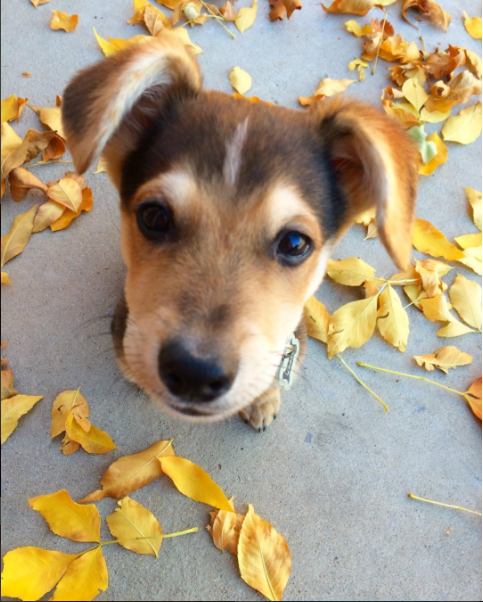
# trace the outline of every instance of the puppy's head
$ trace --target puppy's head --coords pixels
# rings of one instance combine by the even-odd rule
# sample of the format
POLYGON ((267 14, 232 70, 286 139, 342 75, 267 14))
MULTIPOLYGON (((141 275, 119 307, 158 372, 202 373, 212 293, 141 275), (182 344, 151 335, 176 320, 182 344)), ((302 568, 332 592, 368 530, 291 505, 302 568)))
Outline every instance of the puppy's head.
POLYGON ((83 172, 101 151, 108 164, 108 173, 121 194, 122 252, 127 268, 125 295, 114 322, 118 359, 123 370, 170 413, 199 421, 215 420, 237 412, 272 385, 287 339, 301 320, 303 305, 320 285, 332 247, 357 214, 376 205, 379 235, 398 267, 408 264, 417 176, 417 156, 409 139, 399 127, 374 108, 352 101, 323 101, 306 113, 262 104, 253 104, 220 93, 203 91, 197 63, 184 46, 155 40, 129 48, 79 73, 66 89, 63 105, 64 126, 77 170, 83 172))

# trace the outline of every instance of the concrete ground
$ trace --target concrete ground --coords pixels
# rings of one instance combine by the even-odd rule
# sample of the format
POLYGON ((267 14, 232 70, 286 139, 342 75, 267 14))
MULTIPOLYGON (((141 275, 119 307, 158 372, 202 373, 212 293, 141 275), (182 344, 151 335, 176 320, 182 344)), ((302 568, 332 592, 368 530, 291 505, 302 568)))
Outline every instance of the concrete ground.
MULTIPOLYGON (((160 413, 151 402, 120 378, 108 334, 108 320, 95 320, 112 312, 121 293, 124 272, 119 251, 119 219, 116 194, 105 174, 94 176, 91 170, 86 179, 94 194, 94 208, 63 232, 35 234, 23 254, 7 265, 13 285, 3 288, 2 330, 19 392, 46 396, 24 420, 2 449, 2 554, 17 546, 34 545, 71 552, 83 546, 52 535, 41 517, 28 508, 27 497, 67 488, 75 500, 97 488, 102 473, 116 457, 143 449, 160 438, 175 437, 175 451, 204 467, 243 511, 248 501, 285 536, 292 552, 293 570, 284 596, 285 600, 481 600, 481 518, 408 500, 407 493, 481 510, 481 425, 458 397, 425 383, 358 369, 360 376, 384 398, 390 408, 389 414, 357 384, 337 360, 327 361, 325 346, 311 340, 301 376, 291 391, 283 394, 282 412, 274 425, 259 435, 237 419, 221 424, 197 426, 176 421, 160 413), (80 387, 90 403, 93 422, 109 432, 121 449, 102 457, 81 452, 65 458, 48 436, 52 403, 59 391, 80 387)), ((296 108, 298 95, 310 95, 322 77, 347 78, 347 63, 359 54, 361 41, 347 34, 342 24, 351 17, 325 14, 317 1, 308 3, 288 21, 270 23, 267 0, 261 0, 255 25, 234 41, 213 22, 189 32, 205 51, 199 59, 207 86, 231 93, 228 75, 234 64, 246 69, 253 77, 252 95, 296 108)), ((14 93, 39 106, 51 106, 76 70, 102 57, 91 28, 103 36, 128 38, 144 30, 124 23, 132 15, 130 0, 96 2, 56 0, 35 10, 27 0, 2 1, 2 99, 14 93), (51 9, 80 13, 79 25, 73 34, 49 30, 51 9), (29 80, 20 76, 25 70, 33 74, 29 80)), ((235 559, 215 549, 205 528, 209 508, 181 496, 168 481, 158 481, 132 495, 157 515, 166 533, 198 525, 199 534, 164 542, 159 562, 111 545, 105 552, 110 578, 109 588, 98 600, 261 600, 261 596, 240 580, 235 559)), ((481 141, 467 147, 450 145, 449 162, 421 181, 417 212, 451 237, 475 231, 465 200, 464 185, 481 189, 481 141)), ((478 334, 445 341, 435 336, 439 324, 430 323, 413 307, 409 309, 411 332, 407 352, 403 355, 376 335, 362 348, 343 353, 351 367, 359 360, 422 376, 411 355, 428 353, 447 343, 475 355, 473 364, 446 375, 436 372, 429 377, 463 391, 481 374, 481 343, 478 334)), ((428 23, 421 23, 419 33, 400 19, 398 6, 389 7, 390 20, 407 40, 423 35, 428 50, 449 43, 481 52, 481 45, 465 32, 461 18, 463 2, 441 0, 454 21, 446 34, 428 23)), ((334 259, 359 255, 386 277, 397 271, 377 240, 363 242, 363 229, 356 225, 335 250, 334 259)), ((388 84, 387 63, 380 61, 377 74, 351 87, 351 94, 379 105, 380 90, 388 84)), ((331 312, 361 293, 326 280, 317 293, 331 312)), ((16 205, 7 193, 2 206, 2 233, 8 230, 13 217, 40 200, 35 192, 16 205)), ((30 127, 42 128, 28 107, 15 129, 22 134, 30 127)), ((34 171, 45 182, 62 177, 63 168, 47 166, 34 171)), ((117 502, 109 499, 97 504, 103 517, 112 512, 117 502)), ((479 0, 463 3, 470 16, 482 14, 479 0)), ((451 284, 457 271, 476 281, 475 274, 458 265, 446 279, 451 284)))

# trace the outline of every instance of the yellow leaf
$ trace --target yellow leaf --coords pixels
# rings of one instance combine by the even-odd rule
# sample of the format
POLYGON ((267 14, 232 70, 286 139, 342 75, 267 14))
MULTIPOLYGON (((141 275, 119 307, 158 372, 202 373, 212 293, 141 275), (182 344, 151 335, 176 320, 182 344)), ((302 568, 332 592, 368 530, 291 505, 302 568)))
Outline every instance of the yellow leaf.
POLYGON ((334 0, 330 6, 326 8, 322 3, 321 5, 324 10, 329 13, 344 14, 352 14, 362 16, 366 15, 368 11, 377 6, 387 6, 393 4, 397 0, 334 0))
POLYGON ((478 330, 482 329, 482 291, 480 286, 476 281, 469 280, 458 273, 452 286, 449 290, 449 295, 453 306, 463 320, 470 326, 478 330))
POLYGON ((54 493, 31 498, 28 500, 30 507, 34 510, 39 512, 47 522, 53 533, 71 540, 81 542, 99 542, 101 521, 100 515, 97 509, 94 505, 84 506, 73 501, 69 493, 64 489, 54 493))
POLYGON ((470 18, 464 10, 464 25, 466 30, 472 38, 477 39, 482 39, 482 20, 480 17, 476 17, 470 18))
POLYGON ((347 89, 347 88, 357 80, 345 79, 336 80, 328 78, 324 78, 318 85, 316 90, 313 95, 314 97, 319 96, 325 96, 330 97, 340 93, 347 89))
POLYGON ((1 123, 2 123, 16 119, 17 123, 21 114, 26 104, 28 99, 17 98, 14 94, 6 99, 1 102, 1 123))
POLYGON ((51 1, 49 0, 30 0, 31 4, 36 8, 40 5, 45 4, 51 1))
POLYGON ((32 233, 37 233, 42 231, 58 220, 65 211, 69 211, 64 206, 57 203, 54 201, 50 200, 43 203, 39 208, 34 221, 32 233))
POLYGON ((30 546, 26 546, 7 552, 4 557, 4 568, 1 578, 1 596, 20 598, 22 600, 38 600, 53 588, 65 572, 68 566, 77 558, 79 554, 67 554, 56 551, 52 551, 30 546))
MULTIPOLYGON (((419 168, 419 175, 428 175, 432 174, 437 166, 447 163, 448 154, 448 150, 446 146, 439 136, 436 132, 427 137, 427 142, 431 142, 435 145, 437 153, 427 164, 421 164, 419 168)), ((421 116, 423 119, 423 112, 421 116)))
POLYGON ((29 105, 38 115, 41 122, 52 130, 56 132, 59 136, 65 139, 65 135, 63 129, 61 112, 62 112, 61 106, 51 107, 38 107, 31 105, 29 105))
POLYGON ((58 203, 63 205, 74 212, 78 214, 82 199, 82 192, 78 182, 68 177, 64 177, 57 182, 48 187, 46 191, 47 196, 58 203))
POLYGON ((455 260, 464 258, 463 252, 447 240, 445 236, 434 226, 429 222, 425 220, 416 218, 414 222, 412 237, 413 246, 420 252, 436 257, 443 257, 448 260, 455 260))
POLYGON ((348 32, 353 34, 354 36, 359 38, 374 32, 374 28, 370 25, 364 25, 362 28, 355 20, 351 20, 344 23, 345 26, 348 32))
POLYGON ((81 600, 85 601, 89 601, 98 595, 100 590, 105 591, 108 586, 108 573, 106 563, 103 555, 101 546, 97 546, 96 548, 81 555, 69 565, 63 577, 57 586, 53 595, 49 600, 56 601, 63 601, 68 600, 77 601, 81 600))
POLYGON ((144 23, 150 34, 155 36, 164 28, 171 28, 171 24, 169 18, 160 10, 151 5, 147 0, 133 0, 133 5, 134 15, 126 22, 130 24, 144 23))
POLYGON ((465 190, 467 197, 469 203, 472 209, 473 215, 473 220, 475 224, 482 231, 482 193, 477 191, 474 189, 467 187, 466 186, 465 190))
POLYGON ((253 0, 253 3, 251 7, 244 7, 239 9, 235 19, 235 24, 238 30, 242 33, 253 25, 256 17, 258 0, 253 0))
POLYGON ((419 305, 425 317, 432 322, 437 321, 447 322, 447 324, 437 332, 437 336, 444 337, 453 337, 475 332, 459 321, 450 313, 450 309, 444 295, 440 295, 428 299, 424 298, 419 300, 419 305))
POLYGON ((97 165, 96 170, 94 173, 94 175, 101 173, 107 172, 107 165, 108 165, 106 160, 101 154, 101 156, 97 165))
POLYGON ((38 205, 34 205, 31 209, 15 217, 8 233, 1 238, 1 267, 24 250, 29 240, 32 233, 33 225, 38 205))
POLYGON ((361 286, 365 281, 374 277, 375 269, 359 258, 352 257, 338 261, 328 260, 327 269, 327 274, 338 283, 350 286, 361 286))
POLYGON ((52 439, 65 431, 65 422, 70 412, 75 405, 78 408, 83 408, 83 415, 88 418, 89 414, 89 408, 88 403, 81 393, 80 394, 80 388, 76 390, 67 390, 59 394, 54 401, 52 411, 51 432, 50 434, 52 439))
POLYGON ((391 100, 383 99, 382 102, 383 108, 388 115, 396 120, 406 129, 414 126, 420 123, 419 115, 412 105, 408 103, 400 103, 392 102, 391 100))
POLYGON ((51 30, 63 30, 69 33, 75 30, 78 22, 78 15, 70 15, 61 11, 53 10, 50 25, 51 30))
POLYGON ((441 277, 447 274, 452 268, 446 264, 432 259, 421 261, 415 260, 415 270, 421 277, 423 287, 428 297, 433 297, 442 294, 443 290, 443 284, 441 277))
POLYGON ((291 569, 291 555, 285 538, 276 531, 270 524, 255 513, 252 505, 248 503, 248 511, 241 527, 238 549, 238 560, 242 579, 249 585, 261 593, 271 601, 280 601, 289 578, 291 569))
POLYGON ((94 501, 98 501, 106 497, 117 498, 123 497, 149 484, 163 474, 158 458, 160 457, 173 456, 174 452, 171 441, 158 441, 145 450, 131 455, 124 456, 112 463, 102 477, 101 482, 103 489, 95 491, 81 500, 81 503, 94 501))
POLYGON ((452 19, 450 15, 434 0, 406 0, 402 8, 402 16, 409 24, 406 14, 408 9, 412 8, 416 8, 426 15, 435 23, 441 26, 446 32, 452 19))
POLYGON ((330 317, 325 305, 312 296, 306 303, 304 307, 304 317, 308 336, 315 338, 325 343, 327 343, 329 325, 330 317))
POLYGON ((446 99, 450 101, 454 101, 460 103, 464 103, 468 101, 472 95, 478 95, 482 93, 482 83, 477 79, 467 70, 465 70, 449 81, 448 86, 448 92, 446 99))
POLYGON ((230 82, 233 88, 240 94, 244 94, 251 88, 252 84, 252 78, 247 72, 236 66, 231 70, 229 77, 230 82))
POLYGON ((365 299, 349 303, 336 310, 329 322, 328 355, 330 360, 335 354, 340 353, 349 347, 359 347, 369 340, 375 330, 377 311, 377 301, 378 295, 376 294, 365 299))
POLYGON ((68 438, 79 443, 86 452, 94 454, 103 454, 118 448, 114 443, 109 435, 105 432, 92 425, 89 431, 87 432, 79 425, 75 419, 74 415, 70 411, 65 423, 65 428, 68 438))
POLYGON ((87 212, 91 210, 93 203, 92 190, 88 186, 81 191, 82 197, 81 203, 77 212, 67 208, 57 220, 50 224, 51 231, 58 231, 64 229, 68 227, 72 221, 80 215, 83 210, 87 212))
POLYGON ((465 258, 458 260, 459 262, 472 270, 476 273, 481 276, 483 272, 482 267, 482 247, 481 246, 477 247, 470 247, 464 250, 465 258))
POLYGON ((28 130, 23 140, 18 145, 18 138, 9 125, 5 122, 2 126, 2 156, 1 177, 5 178, 12 169, 19 166, 24 163, 29 162, 48 147, 52 139, 56 136, 54 132, 49 131, 39 132, 35 130, 28 130), (5 147, 4 144, 4 129, 6 132, 5 139, 5 147))
POLYGON ((379 307, 377 315, 378 319, 377 324, 382 336, 390 343, 402 352, 405 352, 409 333, 409 319, 398 295, 390 285, 389 285, 379 294, 379 307))
POLYGON ((476 53, 465 48, 460 48, 464 53, 466 57, 466 65, 473 74, 480 79, 482 79, 482 60, 476 53))
POLYGON ((1 401, 1 444, 3 445, 18 425, 19 418, 29 412, 37 402, 43 399, 43 396, 16 395, 1 401))
POLYGON ((437 336, 446 338, 450 338, 476 332, 462 323, 455 320, 450 322, 441 329, 436 332, 437 336))
POLYGON ((424 104, 428 98, 428 95, 424 89, 419 83, 416 78, 411 78, 406 80, 402 87, 402 91, 405 97, 418 112, 424 104))
POLYGON ((13 200, 17 202, 21 201, 25 197, 29 190, 34 189, 40 190, 46 193, 47 186, 44 184, 36 177, 27 170, 18 166, 9 173, 10 192, 13 200))
POLYGON ((170 10, 174 10, 180 3, 183 0, 156 0, 157 3, 162 5, 170 9, 170 10))
POLYGON ((442 129, 443 140, 466 145, 474 141, 480 136, 482 127, 482 106, 479 101, 476 105, 465 108, 456 117, 450 117, 445 123, 442 129))
POLYGON ((470 407, 475 415, 482 421, 482 379, 481 377, 475 380, 464 396, 470 407))
POLYGON ((10 281, 7 273, 2 271, 1 274, 1 284, 11 284, 11 281, 10 281))
MULTIPOLYGON (((232 511, 230 512, 222 510, 215 510, 210 512, 211 522, 206 528, 212 537, 214 545, 223 552, 226 551, 233 555, 237 555, 238 551, 238 545, 241 527, 244 520, 245 516, 232 511)), ((234 509, 234 497, 229 500, 234 509)))
POLYGON ((163 457, 158 459, 161 465, 162 470, 170 477, 177 488, 181 493, 196 501, 208 504, 217 508, 233 512, 232 506, 221 489, 209 476, 203 469, 190 461, 186 459, 175 456, 171 457, 163 457))
POLYGON ((107 524, 112 535, 117 539, 119 544, 125 548, 139 554, 150 555, 157 557, 163 541, 162 537, 163 533, 160 523, 149 510, 136 501, 128 497, 124 497, 122 500, 118 501, 118 506, 112 514, 106 517, 107 524), (149 539, 136 539, 136 538, 145 537, 149 539))
POLYGON ((467 249, 471 247, 476 247, 482 245, 482 233, 463 235, 455 238, 455 240, 459 246, 463 249, 467 249))
POLYGON ((419 366, 423 366, 428 371, 434 371, 435 367, 447 374, 450 369, 454 369, 459 366, 467 365, 471 363, 474 357, 462 351, 453 346, 446 346, 439 349, 433 353, 419 356, 415 355, 414 357, 419 366))
POLYGON ((94 27, 93 30, 96 37, 98 43, 102 51, 106 57, 108 57, 118 52, 118 48, 112 43, 107 41, 103 38, 97 34, 97 33, 94 27))

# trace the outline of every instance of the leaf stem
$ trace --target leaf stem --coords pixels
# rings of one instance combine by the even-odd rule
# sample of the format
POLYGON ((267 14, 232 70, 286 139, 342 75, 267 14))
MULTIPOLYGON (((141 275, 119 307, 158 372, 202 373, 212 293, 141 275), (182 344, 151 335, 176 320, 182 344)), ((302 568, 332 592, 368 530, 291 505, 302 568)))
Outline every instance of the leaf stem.
POLYGON ((194 527, 181 531, 177 532, 153 536, 148 536, 132 538, 119 540, 119 539, 110 540, 105 542, 100 542, 100 546, 124 542, 140 540, 159 539, 159 538, 164 539, 176 537, 181 536, 186 534, 198 532, 198 527, 194 527))
POLYGON ((220 24, 231 37, 234 40, 236 36, 221 22, 225 19, 222 17, 220 18, 219 16, 214 14, 213 12, 206 4, 203 0, 199 0, 201 1, 201 3, 210 14, 211 16, 216 17, 216 21, 220 24))
POLYGON ((74 161, 64 160, 58 160, 52 159, 54 160, 40 161, 24 167, 24 169, 29 169, 37 166, 49 164, 72 164, 73 162, 74 161))
POLYGON ((482 517, 482 513, 475 511, 459 506, 448 504, 443 503, 430 500, 416 496, 409 492, 408 496, 409 498, 422 502, 453 509, 463 511, 477 515, 482 517))
POLYGON ((465 396, 466 392, 461 392, 421 376, 417 376, 378 367, 366 364, 363 362, 358 362, 358 365, 362 367, 374 370, 406 377, 423 381, 445 389, 458 395, 465 396))
POLYGON ((388 407, 382 399, 362 381, 355 373, 340 355, 341 354, 337 354, 338 359, 341 361, 348 371, 352 374, 359 384, 378 400, 381 403, 387 413, 389 411, 388 407))
POLYGON ((379 44, 375 58, 375 61, 371 74, 375 76, 375 72, 380 52, 381 47, 384 39, 384 35, 385 27, 387 19, 387 12, 385 8, 383 8, 384 14, 384 19, 382 25, 381 39, 379 44))

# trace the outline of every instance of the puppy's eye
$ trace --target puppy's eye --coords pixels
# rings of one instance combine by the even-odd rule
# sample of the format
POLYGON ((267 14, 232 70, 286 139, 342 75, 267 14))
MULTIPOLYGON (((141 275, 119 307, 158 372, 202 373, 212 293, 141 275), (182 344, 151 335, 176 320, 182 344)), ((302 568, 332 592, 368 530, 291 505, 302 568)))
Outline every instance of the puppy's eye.
POLYGON ((308 255, 312 247, 312 242, 309 237, 301 233, 295 231, 291 231, 284 234, 279 240, 277 250, 277 254, 286 264, 295 265, 302 262, 308 255))
POLYGON ((171 212, 167 206, 160 201, 146 201, 139 204, 137 208, 137 220, 138 226, 142 233, 149 239, 158 240, 165 238, 168 233, 173 229, 173 221, 171 212))

